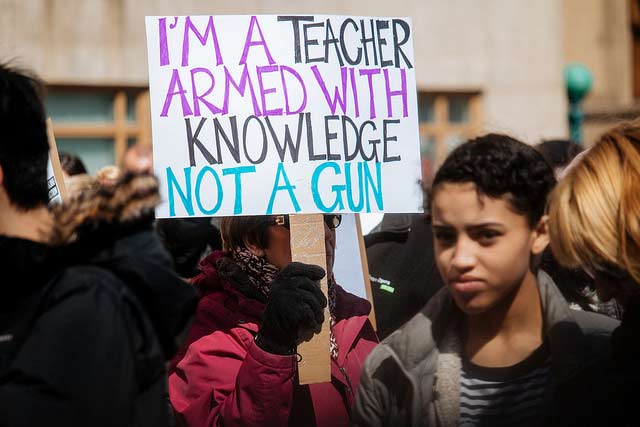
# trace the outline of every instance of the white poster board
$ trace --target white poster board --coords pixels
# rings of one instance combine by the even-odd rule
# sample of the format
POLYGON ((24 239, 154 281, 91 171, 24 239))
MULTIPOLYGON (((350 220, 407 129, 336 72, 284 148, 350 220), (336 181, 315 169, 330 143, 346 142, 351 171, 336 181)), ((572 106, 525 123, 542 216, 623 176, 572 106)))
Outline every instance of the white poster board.
POLYGON ((53 130, 53 125, 51 119, 47 118, 46 122, 49 147, 49 152, 47 168, 47 182, 49 198, 49 205, 61 203, 67 196, 63 173, 60 163, 57 147, 53 130))
POLYGON ((62 198, 60 192, 59 187, 57 183, 52 164, 50 156, 48 160, 47 171, 47 182, 49 198, 49 203, 50 205, 54 204, 58 204, 62 202, 62 198))
POLYGON ((336 248, 334 265, 333 270, 336 281, 341 286, 347 291, 362 298, 367 299, 365 284, 365 280, 360 260, 362 255, 360 251, 358 233, 354 214, 343 214, 341 224, 336 230, 336 248))
POLYGON ((345 212, 414 212, 422 203, 416 88, 410 18, 380 18, 318 15, 292 16, 176 16, 146 18, 154 159, 155 174, 159 177, 163 201, 156 210, 157 218, 174 217, 345 212))

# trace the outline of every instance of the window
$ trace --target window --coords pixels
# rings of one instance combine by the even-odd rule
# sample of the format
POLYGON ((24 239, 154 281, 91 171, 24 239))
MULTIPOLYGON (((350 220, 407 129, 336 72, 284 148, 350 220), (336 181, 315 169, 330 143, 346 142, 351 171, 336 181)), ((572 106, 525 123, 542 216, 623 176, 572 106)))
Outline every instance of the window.
POLYGON ((446 157, 449 152, 462 142, 479 133, 481 124, 481 113, 480 94, 476 92, 418 92, 418 110, 423 180, 427 182, 431 181, 436 169, 446 157))
POLYGON ((150 129, 149 97, 147 88, 61 87, 52 85, 48 90, 46 102, 47 112, 52 120, 58 151, 66 151, 79 156, 87 167, 89 173, 94 174, 102 167, 111 164, 120 164, 127 146, 137 142, 151 144, 150 129))

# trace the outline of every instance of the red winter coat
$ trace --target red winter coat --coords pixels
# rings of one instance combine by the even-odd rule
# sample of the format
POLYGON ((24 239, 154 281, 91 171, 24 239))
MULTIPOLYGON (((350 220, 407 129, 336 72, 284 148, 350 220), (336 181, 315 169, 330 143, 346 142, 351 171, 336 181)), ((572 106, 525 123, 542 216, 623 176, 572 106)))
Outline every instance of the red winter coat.
POLYGON ((332 382, 304 386, 298 385, 296 356, 275 355, 264 351, 255 344, 254 337, 259 328, 264 304, 241 294, 230 281, 220 277, 216 272, 215 263, 223 254, 215 251, 201 263, 202 273, 192 281, 204 292, 199 304, 195 321, 187 340, 188 348, 178 356, 169 379, 169 390, 171 402, 180 421, 191 427, 208 426, 345 426, 349 424, 351 409, 359 382, 361 368, 366 357, 379 341, 368 319, 370 303, 337 287, 335 335, 339 350, 337 361, 331 360, 332 382))

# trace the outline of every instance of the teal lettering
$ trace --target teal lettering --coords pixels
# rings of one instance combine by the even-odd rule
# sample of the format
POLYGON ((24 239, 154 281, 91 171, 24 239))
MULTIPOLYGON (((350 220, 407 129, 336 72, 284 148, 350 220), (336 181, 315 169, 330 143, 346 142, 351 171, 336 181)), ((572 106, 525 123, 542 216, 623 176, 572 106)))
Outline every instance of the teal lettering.
POLYGON ((275 199, 276 193, 281 190, 287 190, 288 193, 296 213, 301 210, 298 202, 295 196, 294 190, 296 186, 291 185, 289 180, 286 174, 283 163, 279 163, 277 171, 273 189, 270 198, 266 214, 271 215, 273 211, 273 206, 275 199), (281 175, 285 185, 279 185, 281 175))
POLYGON ((340 175, 341 173, 339 165, 335 162, 326 162, 319 165, 313 173, 311 183, 311 189, 314 201, 318 209, 323 212, 332 212, 336 211, 336 208, 340 210, 344 209, 344 203, 342 197, 342 193, 345 189, 345 185, 333 185, 331 189, 332 192, 336 193, 336 197, 334 203, 330 206, 325 205, 320 195, 318 184, 320 175, 325 169, 330 168, 334 171, 336 175, 340 175))
POLYGON ((371 212, 370 203, 369 192, 369 188, 371 188, 373 193, 378 210, 383 210, 382 180, 381 175, 381 163, 377 162, 375 163, 376 173, 376 178, 375 183, 368 165, 370 164, 366 162, 364 166, 365 174, 365 191, 367 196, 366 199, 366 212, 371 212))
POLYGON ((177 191, 183 205, 189 216, 193 216, 194 214, 191 186, 191 167, 187 167, 183 169, 185 178, 186 192, 182 189, 175 175, 170 167, 166 167, 166 171, 168 187, 169 209, 170 216, 172 217, 176 216, 175 209, 174 187, 176 191, 177 191))
POLYGON ((206 166, 201 169, 198 175, 196 181, 196 186, 195 188, 197 205, 201 212, 206 215, 212 215, 216 213, 219 209, 221 205, 223 198, 223 191, 221 182, 219 177, 216 171, 210 166, 206 166), (214 178, 217 186, 217 201, 215 205, 212 209, 207 210, 203 205, 201 199, 201 188, 202 182, 207 172, 211 174, 214 178))
POLYGON ((353 202, 353 184, 351 174, 351 162, 347 162, 345 165, 346 187, 347 197, 347 201, 349 208, 354 212, 360 212, 364 205, 363 177, 363 163, 358 161, 357 165, 357 171, 358 177, 357 181, 358 187, 358 193, 359 197, 357 205, 353 202))
POLYGON ((230 175, 235 175, 235 195, 234 210, 234 214, 242 214, 242 191, 241 174, 246 173, 252 173, 256 171, 256 166, 243 166, 241 167, 222 169, 223 176, 230 175))

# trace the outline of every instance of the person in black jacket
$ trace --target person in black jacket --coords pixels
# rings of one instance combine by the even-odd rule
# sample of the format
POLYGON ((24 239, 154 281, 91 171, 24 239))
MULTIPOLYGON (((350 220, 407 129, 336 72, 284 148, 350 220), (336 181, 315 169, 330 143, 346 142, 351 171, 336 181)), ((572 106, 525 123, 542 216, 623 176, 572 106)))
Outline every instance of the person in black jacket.
POLYGON ((194 291, 174 274, 169 256, 152 231, 153 208, 159 199, 157 180, 151 176, 126 175, 110 187, 99 187, 67 202, 53 213, 48 210, 47 171, 48 147, 40 85, 38 79, 0 64, 0 127, 4 131, 0 143, 0 257, 3 267, 2 294, 0 304, 0 426, 162 426, 170 423, 171 415, 166 399, 166 361, 176 352, 197 303, 194 291))
POLYGON ((199 272, 198 266, 201 260, 212 251, 222 250, 222 240, 219 230, 209 217, 197 217, 195 218, 165 218, 157 219, 155 225, 156 231, 165 247, 171 255, 177 272, 181 277, 188 279, 196 276, 199 272))
POLYGON ((431 226, 424 214, 385 214, 381 223, 372 230, 368 235, 364 236, 373 297, 376 314, 377 334, 381 340, 400 327, 415 315, 443 285, 435 261, 431 226))

